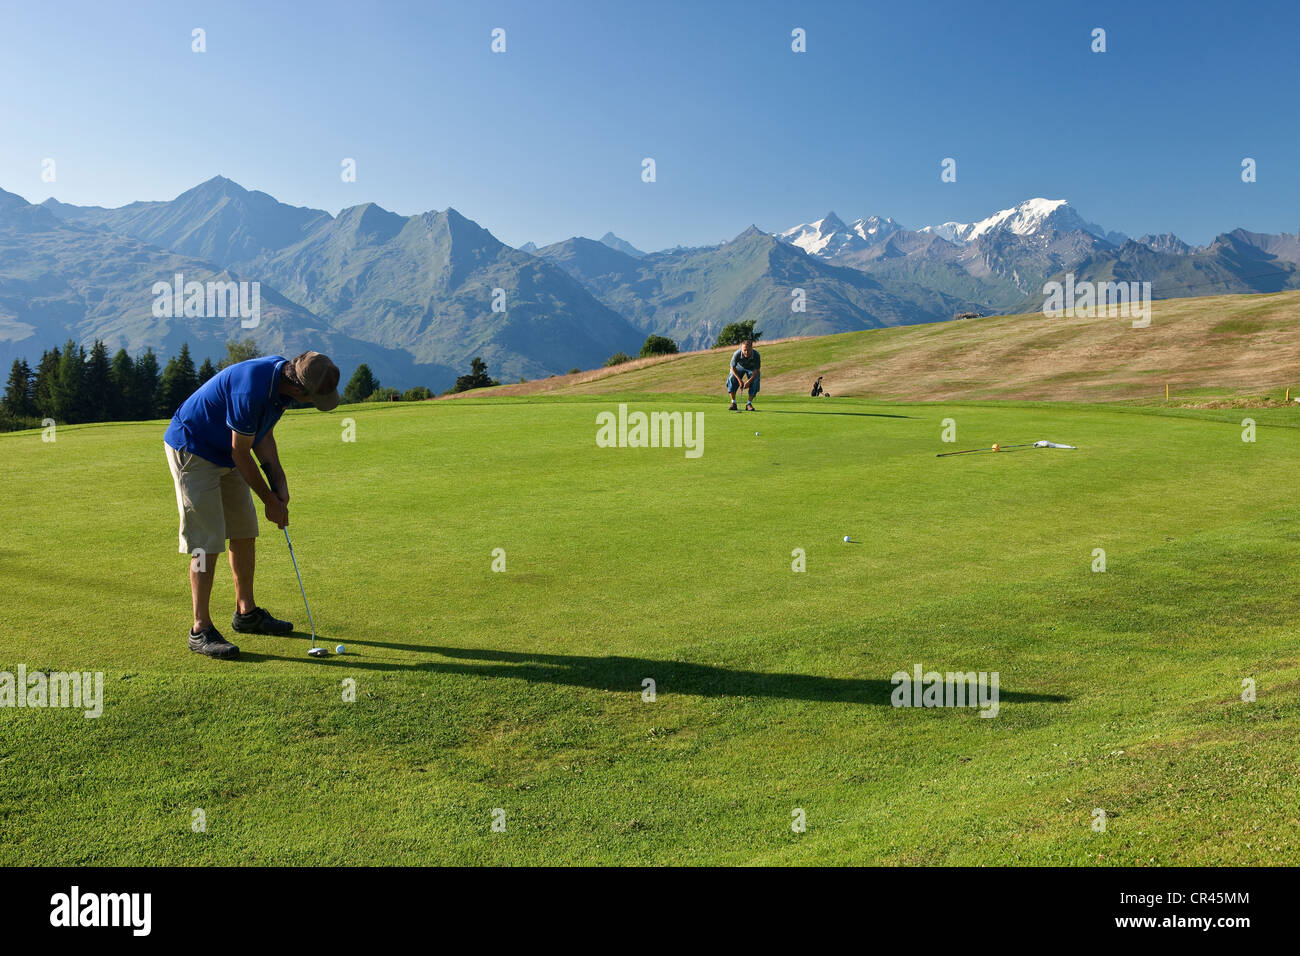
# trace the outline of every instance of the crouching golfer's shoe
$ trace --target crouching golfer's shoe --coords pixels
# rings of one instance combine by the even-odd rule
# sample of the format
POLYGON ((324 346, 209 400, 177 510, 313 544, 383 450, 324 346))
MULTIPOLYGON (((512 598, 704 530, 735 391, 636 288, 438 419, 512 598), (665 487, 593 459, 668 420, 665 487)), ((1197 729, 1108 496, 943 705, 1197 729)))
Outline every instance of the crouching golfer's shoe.
POLYGON ((251 612, 244 614, 236 612, 232 621, 232 627, 237 632, 270 635, 280 635, 290 633, 293 629, 293 623, 275 619, 265 610, 256 606, 251 612))
POLYGON ((189 635, 189 649, 193 652, 220 659, 236 659, 239 655, 239 648, 226 640, 212 624, 205 629, 197 633, 191 631, 189 635))

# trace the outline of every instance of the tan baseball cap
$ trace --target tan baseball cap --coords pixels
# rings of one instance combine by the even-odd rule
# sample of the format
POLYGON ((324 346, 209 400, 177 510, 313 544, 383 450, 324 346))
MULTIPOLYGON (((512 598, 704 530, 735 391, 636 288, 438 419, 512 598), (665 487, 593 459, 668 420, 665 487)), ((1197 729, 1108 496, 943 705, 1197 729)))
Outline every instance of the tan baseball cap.
POLYGON ((332 411, 339 404, 340 398, 338 391, 340 372, 336 365, 324 354, 309 350, 288 361, 288 374, 290 379, 297 382, 320 411, 332 411))

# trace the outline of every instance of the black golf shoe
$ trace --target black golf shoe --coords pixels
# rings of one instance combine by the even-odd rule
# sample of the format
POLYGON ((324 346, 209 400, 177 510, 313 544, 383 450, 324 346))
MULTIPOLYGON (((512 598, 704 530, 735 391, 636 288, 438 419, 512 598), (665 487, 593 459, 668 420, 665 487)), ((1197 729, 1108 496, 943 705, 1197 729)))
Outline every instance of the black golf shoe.
POLYGON ((270 635, 281 635, 289 633, 294 629, 292 623, 273 618, 266 610, 256 606, 253 611, 246 614, 236 612, 232 620, 232 627, 237 632, 270 635))
POLYGON ((737 411, 739 410, 735 401, 733 399, 729 406, 728 411, 737 411))
POLYGON ((190 651, 218 659, 234 659, 239 657, 239 648, 226 640, 212 624, 197 634, 191 630, 188 643, 190 651))

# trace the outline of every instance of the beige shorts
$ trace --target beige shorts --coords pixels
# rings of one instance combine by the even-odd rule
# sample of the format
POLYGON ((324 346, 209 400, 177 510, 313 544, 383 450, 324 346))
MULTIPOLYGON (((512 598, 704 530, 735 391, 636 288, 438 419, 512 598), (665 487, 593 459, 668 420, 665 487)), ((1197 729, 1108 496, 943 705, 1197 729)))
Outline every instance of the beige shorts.
POLYGON ((223 553, 226 539, 254 538, 258 536, 257 513, 249 486, 237 469, 221 467, 191 452, 177 450, 164 442, 168 462, 174 481, 180 518, 179 552, 192 555, 200 548, 208 556, 223 553))

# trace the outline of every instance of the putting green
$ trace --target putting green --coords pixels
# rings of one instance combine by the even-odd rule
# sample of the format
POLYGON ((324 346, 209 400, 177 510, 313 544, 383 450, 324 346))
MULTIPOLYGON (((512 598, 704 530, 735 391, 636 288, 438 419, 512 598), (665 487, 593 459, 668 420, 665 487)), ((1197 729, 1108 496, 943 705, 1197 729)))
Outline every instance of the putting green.
MULTIPOLYGON (((583 863, 1300 864, 1297 720, 1300 529, 1291 474, 1300 449, 1299 410, 1199 412, 1046 405, 886 405, 804 398, 763 401, 759 414, 728 414, 716 400, 658 395, 526 402, 507 399, 345 407, 334 413, 290 412, 276 431, 290 481, 292 538, 323 645, 347 644, 346 656, 309 660, 306 639, 233 636, 229 573, 219 570, 213 615, 244 652, 239 662, 208 661, 186 651, 188 591, 160 422, 61 427, 53 444, 34 432, 0 435, 5 534, 0 542, 0 672, 103 671, 103 716, 90 720, 74 709, 0 708, 0 864, 583 863), (890 707, 892 673, 924 670, 998 672, 1001 704, 993 720, 972 709, 890 707), (703 450, 596 447, 598 413, 628 409, 704 413, 703 450), (1041 438, 1080 447, 935 459, 936 452, 1041 438), (1245 414, 1258 421, 1256 442, 1241 441, 1245 414), (940 442, 943 419, 956 420, 956 444, 940 442), (345 418, 355 419, 355 442, 342 441, 345 418)), ((258 603, 308 629, 283 536, 264 526, 258 554, 258 603)))

